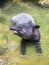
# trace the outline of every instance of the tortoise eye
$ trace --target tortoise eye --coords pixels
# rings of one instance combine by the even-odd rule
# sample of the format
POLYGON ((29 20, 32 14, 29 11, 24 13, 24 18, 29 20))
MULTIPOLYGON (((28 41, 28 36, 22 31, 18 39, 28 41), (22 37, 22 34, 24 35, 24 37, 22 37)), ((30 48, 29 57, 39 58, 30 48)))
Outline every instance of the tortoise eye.
POLYGON ((40 28, 40 26, 39 25, 35 25, 35 28, 40 28))

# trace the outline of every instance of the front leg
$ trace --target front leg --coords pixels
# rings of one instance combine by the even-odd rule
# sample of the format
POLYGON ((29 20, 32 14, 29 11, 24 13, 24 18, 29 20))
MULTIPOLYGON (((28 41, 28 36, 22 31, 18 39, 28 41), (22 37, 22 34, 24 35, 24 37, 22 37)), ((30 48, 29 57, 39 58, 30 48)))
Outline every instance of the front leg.
POLYGON ((22 39, 21 44, 21 55, 19 56, 24 57, 26 56, 26 40, 22 39))
POLYGON ((42 54, 42 50, 40 44, 40 42, 39 41, 35 41, 35 47, 38 55, 41 55, 42 54))

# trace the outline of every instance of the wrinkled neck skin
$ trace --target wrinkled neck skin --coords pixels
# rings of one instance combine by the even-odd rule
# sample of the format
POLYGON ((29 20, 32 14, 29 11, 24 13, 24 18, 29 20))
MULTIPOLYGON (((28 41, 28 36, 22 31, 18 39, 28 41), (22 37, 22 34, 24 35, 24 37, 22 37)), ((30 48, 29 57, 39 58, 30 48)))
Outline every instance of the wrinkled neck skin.
POLYGON ((39 28, 34 28, 33 31, 32 28, 28 29, 27 29, 25 33, 22 34, 18 33, 15 34, 24 39, 30 40, 30 39, 34 40, 35 39, 39 40, 40 38, 39 37, 40 35, 39 28))
POLYGON ((36 39, 34 38, 38 39, 40 35, 39 32, 40 34, 39 30, 39 26, 37 25, 33 26, 29 21, 29 23, 21 24, 17 26, 12 26, 11 25, 10 30, 14 30, 14 34, 15 34, 24 39, 36 39))

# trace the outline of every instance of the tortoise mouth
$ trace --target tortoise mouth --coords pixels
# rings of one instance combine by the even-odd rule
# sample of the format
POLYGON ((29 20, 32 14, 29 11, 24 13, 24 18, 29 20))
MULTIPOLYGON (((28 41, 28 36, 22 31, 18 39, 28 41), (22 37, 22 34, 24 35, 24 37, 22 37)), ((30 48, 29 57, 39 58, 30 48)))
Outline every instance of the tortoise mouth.
POLYGON ((14 34, 17 34, 19 32, 15 31, 14 30, 14 34))

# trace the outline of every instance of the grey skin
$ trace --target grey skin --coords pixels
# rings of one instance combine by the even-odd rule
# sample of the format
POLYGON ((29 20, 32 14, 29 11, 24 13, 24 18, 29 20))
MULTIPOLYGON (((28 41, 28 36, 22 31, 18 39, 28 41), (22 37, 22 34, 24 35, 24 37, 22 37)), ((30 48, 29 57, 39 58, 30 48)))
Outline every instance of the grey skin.
POLYGON ((26 55, 26 45, 28 41, 30 41, 35 44, 35 47, 37 51, 38 56, 39 55, 41 55, 42 51, 40 45, 40 31, 39 30, 40 26, 38 25, 34 25, 30 22, 32 21, 25 23, 17 25, 18 26, 11 26, 9 29, 14 31, 14 34, 17 35, 22 38, 21 45, 21 55, 19 56, 25 57, 26 55))
POLYGON ((36 25, 34 26, 30 20, 29 22, 20 24, 16 26, 12 26, 11 25, 10 30, 14 30, 14 34, 15 34, 24 39, 37 40, 39 41, 40 40, 40 36, 39 27, 41 26, 36 25))

